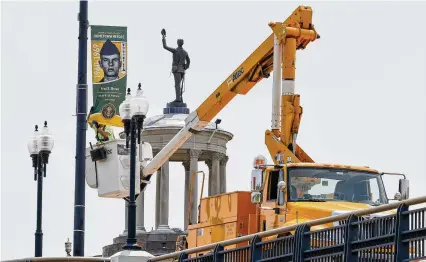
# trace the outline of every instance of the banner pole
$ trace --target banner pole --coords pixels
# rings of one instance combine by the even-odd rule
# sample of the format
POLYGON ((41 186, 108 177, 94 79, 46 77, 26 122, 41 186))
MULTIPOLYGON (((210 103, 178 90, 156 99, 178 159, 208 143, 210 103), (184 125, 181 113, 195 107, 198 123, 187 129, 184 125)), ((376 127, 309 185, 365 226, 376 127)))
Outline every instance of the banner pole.
POLYGON ((78 15, 79 25, 79 31, 78 70, 77 98, 76 109, 77 120, 76 139, 76 155, 75 159, 76 163, 75 176, 75 188, 74 211, 74 224, 73 241, 74 245, 73 252, 73 256, 84 256, 84 241, 85 219, 85 151, 87 122, 87 49, 88 13, 88 2, 80 0, 80 11, 78 15))

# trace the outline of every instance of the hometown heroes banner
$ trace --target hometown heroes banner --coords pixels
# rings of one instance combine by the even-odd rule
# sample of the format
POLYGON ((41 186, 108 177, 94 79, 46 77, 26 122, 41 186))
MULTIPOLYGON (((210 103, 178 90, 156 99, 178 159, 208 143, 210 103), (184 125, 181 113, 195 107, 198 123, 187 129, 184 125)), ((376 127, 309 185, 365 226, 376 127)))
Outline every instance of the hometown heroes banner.
POLYGON ((89 122, 96 121, 100 124, 122 127, 121 117, 119 115, 119 106, 125 100, 127 75, 127 28, 114 26, 91 26, 91 46, 92 68, 93 102, 93 106, 88 120, 89 122))

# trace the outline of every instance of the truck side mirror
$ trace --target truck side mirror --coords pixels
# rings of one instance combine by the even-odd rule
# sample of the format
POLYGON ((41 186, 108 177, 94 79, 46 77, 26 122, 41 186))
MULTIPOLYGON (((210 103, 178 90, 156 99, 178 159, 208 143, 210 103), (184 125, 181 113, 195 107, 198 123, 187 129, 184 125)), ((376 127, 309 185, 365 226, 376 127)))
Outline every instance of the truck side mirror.
POLYGON ((259 169, 253 169, 251 175, 251 191, 262 191, 263 187, 263 171, 259 169))
POLYGON ((284 191, 284 190, 286 187, 286 183, 284 181, 280 181, 280 183, 279 181, 277 187, 279 191, 280 192, 284 191))
POLYGON ((400 176, 404 177, 401 179, 399 179, 399 187, 398 192, 394 195, 394 199, 388 199, 391 200, 397 200, 399 201, 404 200, 409 198, 409 180, 407 179, 406 178, 405 174, 398 173, 394 173, 382 172, 381 175, 400 176))
POLYGON ((400 192, 396 192, 394 196, 394 200, 402 201, 400 200, 402 200, 402 196, 400 192))
POLYGON ((262 199, 262 194, 259 192, 252 192, 251 195, 251 201, 253 204, 257 204, 261 203, 262 199))
POLYGON ((284 181, 280 181, 279 183, 278 181, 277 188, 277 193, 278 205, 281 206, 284 204, 284 193, 280 193, 284 191, 286 187, 286 183, 284 181))
POLYGON ((407 179, 400 179, 399 182, 399 192, 401 196, 401 200, 404 200, 409 199, 409 180, 407 179))

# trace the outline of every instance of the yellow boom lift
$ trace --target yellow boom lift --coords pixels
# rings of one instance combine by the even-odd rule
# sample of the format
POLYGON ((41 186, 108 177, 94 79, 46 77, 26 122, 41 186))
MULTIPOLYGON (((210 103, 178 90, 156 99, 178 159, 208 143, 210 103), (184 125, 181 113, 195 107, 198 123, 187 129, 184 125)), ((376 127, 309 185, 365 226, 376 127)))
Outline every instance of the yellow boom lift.
MULTIPOLYGON (((388 202, 382 179, 382 173, 370 168, 344 165, 316 164, 303 150, 296 141, 302 113, 299 95, 295 93, 295 74, 296 50, 304 49, 312 42, 320 38, 312 23, 312 9, 307 6, 300 6, 283 22, 270 23, 271 35, 240 65, 236 69, 200 106, 187 117, 185 125, 175 136, 142 170, 142 191, 149 182, 150 178, 191 135, 201 131, 236 95, 245 95, 259 82, 273 72, 272 105, 272 129, 265 132, 265 143, 275 164, 267 166, 265 157, 260 156, 255 158, 251 179, 251 191, 246 192, 238 191, 202 198, 199 207, 198 221, 191 221, 185 241, 177 243, 177 247, 190 248, 265 230, 298 223, 370 206, 384 204, 388 202)), ((400 189, 395 198, 399 200, 408 198, 408 179, 400 179, 400 189)), ((248 244, 243 242, 237 246, 248 244)), ((334 225, 324 225, 330 227, 334 225)))

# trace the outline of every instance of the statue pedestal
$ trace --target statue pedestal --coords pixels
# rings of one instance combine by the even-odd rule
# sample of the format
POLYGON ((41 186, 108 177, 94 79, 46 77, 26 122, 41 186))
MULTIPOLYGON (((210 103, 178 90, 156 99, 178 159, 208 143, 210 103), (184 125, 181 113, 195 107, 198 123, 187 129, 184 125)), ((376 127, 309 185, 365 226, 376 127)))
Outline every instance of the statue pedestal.
POLYGON ((180 102, 169 102, 171 103, 167 103, 167 107, 165 108, 163 108, 163 114, 189 114, 190 112, 189 107, 188 109, 186 103, 180 102))

